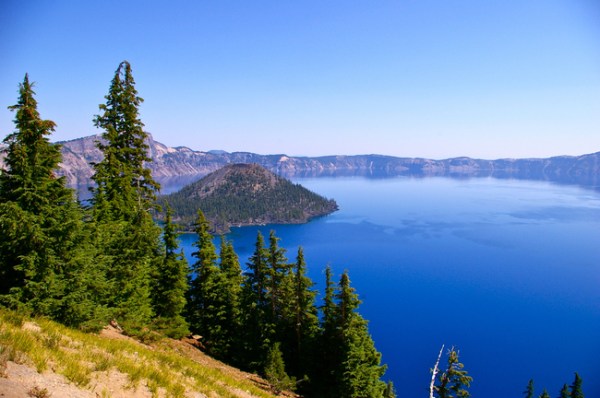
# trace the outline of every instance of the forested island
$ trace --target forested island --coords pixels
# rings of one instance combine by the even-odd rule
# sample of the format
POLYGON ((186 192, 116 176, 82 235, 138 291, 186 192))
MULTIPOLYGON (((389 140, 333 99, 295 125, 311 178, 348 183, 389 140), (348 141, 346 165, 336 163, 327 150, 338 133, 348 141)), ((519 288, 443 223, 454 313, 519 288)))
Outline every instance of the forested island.
POLYGON ((212 173, 172 194, 159 197, 159 204, 164 205, 168 203, 171 208, 173 221, 182 226, 187 230, 192 230, 198 211, 202 211, 212 226, 212 231, 218 234, 227 233, 231 226, 240 226, 274 224, 289 224, 304 223, 315 217, 326 215, 335 211, 338 207, 334 199, 327 199, 269 171, 258 164, 232 164, 212 173))
MULTIPOLYGON (((145 343, 167 336, 176 339, 197 333, 202 350, 232 365, 264 376, 269 384, 262 387, 274 394, 293 388, 305 397, 384 398, 396 397, 393 384, 383 380, 386 368, 358 308, 361 302, 347 271, 337 278, 326 268, 322 306, 317 304, 314 282, 307 277, 303 250, 300 246, 291 262, 273 230, 266 239, 258 233, 254 251, 243 271, 232 242, 222 239, 218 251, 213 242, 212 227, 202 211, 197 211, 193 225, 196 238, 193 264, 188 264, 178 247, 177 234, 169 205, 159 206, 156 195, 160 188, 148 167, 147 137, 137 111, 142 100, 136 90, 130 64, 126 60, 118 66, 94 124, 104 132, 97 146, 104 156, 92 165, 94 186, 89 204, 83 207, 58 171, 62 148, 48 139, 56 124, 41 118, 28 75, 20 85, 18 103, 8 108, 15 112, 15 131, 5 138, 5 166, 0 172, 0 320, 0 376, 7 362, 16 361, 38 342, 25 335, 26 319, 52 320, 86 332, 97 332, 110 322, 145 343), (164 212, 164 223, 159 226, 151 215, 164 212)), ((69 339, 56 332, 44 339, 42 346, 63 360, 50 364, 77 385, 88 386, 99 372, 120 372, 137 361, 121 356, 118 362, 107 362, 90 348, 91 357, 77 366, 62 364, 74 353, 69 339)), ((189 387, 207 396, 270 396, 266 391, 250 393, 235 387, 222 391, 226 382, 219 380, 207 390, 204 383, 185 384, 184 380, 169 380, 158 374, 159 362, 174 368, 183 366, 171 357, 156 355, 156 369, 147 369, 130 378, 143 379, 149 388, 174 396, 185 396, 189 387)), ((457 349, 447 350, 447 365, 440 364, 442 350, 431 375, 430 398, 469 397, 468 388, 472 380, 459 360, 457 349)), ((575 381, 561 390, 561 397, 582 398, 581 379, 576 375, 575 381)), ((48 366, 47 359, 29 358, 40 370, 48 366)), ((187 379, 203 377, 202 372, 182 370, 187 379)), ((534 398, 532 381, 526 391, 527 398, 534 398)), ((31 396, 43 396, 43 390, 29 392, 31 396)))

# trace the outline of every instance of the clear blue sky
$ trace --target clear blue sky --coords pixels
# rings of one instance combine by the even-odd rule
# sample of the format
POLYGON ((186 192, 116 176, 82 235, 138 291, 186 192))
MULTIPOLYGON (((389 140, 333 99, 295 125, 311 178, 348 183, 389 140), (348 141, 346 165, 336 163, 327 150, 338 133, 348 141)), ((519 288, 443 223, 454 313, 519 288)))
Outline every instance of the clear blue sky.
POLYGON ((217 149, 298 155, 354 154, 375 153, 400 156, 440 158, 463 156, 486 158, 575 155, 600 151, 600 0, 537 0, 257 1, 38 1, 4 0, 0 1, 0 134, 2 138, 13 130, 13 114, 5 108, 16 102, 18 85, 27 71, 36 85, 41 116, 59 124, 52 140, 65 140, 98 133, 92 122, 120 60, 130 60, 140 95, 146 100, 140 109, 143 122, 157 140, 171 146, 185 145, 198 150, 217 149))

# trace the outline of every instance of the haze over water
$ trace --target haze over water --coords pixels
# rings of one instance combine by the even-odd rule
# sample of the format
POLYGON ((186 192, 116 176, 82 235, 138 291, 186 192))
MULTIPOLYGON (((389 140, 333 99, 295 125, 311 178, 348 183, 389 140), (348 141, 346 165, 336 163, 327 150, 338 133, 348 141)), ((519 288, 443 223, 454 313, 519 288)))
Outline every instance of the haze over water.
MULTIPOLYGON (((303 225, 275 225, 234 229, 228 236, 244 264, 253 251, 257 229, 266 236, 274 228, 290 261, 294 261, 298 245, 303 246, 310 275, 321 293, 324 285, 323 269, 330 263, 337 277, 347 268, 363 303, 358 310, 370 323, 370 331, 389 368, 384 378, 393 380, 400 397, 426 396, 432 367, 442 344, 459 347, 461 360, 474 381, 470 390, 472 397, 520 397, 530 377, 535 380, 537 395, 546 387, 552 396, 557 395, 563 383, 570 384, 576 371, 583 377, 586 396, 600 396, 600 290, 600 193, 594 190, 545 182, 484 178, 466 179, 430 178, 416 179, 403 177, 379 179, 339 177, 294 180, 314 191, 336 200, 341 208, 338 212, 303 225)), ((181 239, 189 262, 194 235, 184 235, 181 239)))

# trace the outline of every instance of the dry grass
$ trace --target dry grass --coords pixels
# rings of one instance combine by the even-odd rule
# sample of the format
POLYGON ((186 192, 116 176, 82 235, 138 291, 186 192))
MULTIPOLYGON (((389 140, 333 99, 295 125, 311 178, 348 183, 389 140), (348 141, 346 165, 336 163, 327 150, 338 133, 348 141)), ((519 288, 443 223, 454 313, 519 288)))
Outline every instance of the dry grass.
POLYGON ((109 338, 77 331, 45 319, 29 319, 0 308, 0 377, 8 361, 33 366, 40 373, 51 371, 64 376, 72 383, 84 389, 95 389, 96 396, 111 396, 107 388, 98 388, 100 379, 114 379, 115 372, 124 376, 125 384, 123 388, 133 391, 144 389, 149 392, 149 396, 180 397, 204 395, 210 397, 273 397, 270 393, 258 387, 262 382, 252 382, 253 377, 214 361, 182 342, 164 339, 147 346, 129 338, 109 338))

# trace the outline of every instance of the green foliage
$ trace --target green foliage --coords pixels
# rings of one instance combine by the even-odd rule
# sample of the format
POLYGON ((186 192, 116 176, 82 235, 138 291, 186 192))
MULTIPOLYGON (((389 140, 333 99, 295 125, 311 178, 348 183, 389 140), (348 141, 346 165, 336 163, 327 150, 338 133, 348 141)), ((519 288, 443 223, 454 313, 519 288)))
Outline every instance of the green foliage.
POLYGON ((243 275, 241 320, 242 328, 242 355, 245 368, 252 370, 263 370, 265 356, 274 333, 272 326, 267 323, 267 311, 268 303, 266 298, 268 267, 268 252, 265 247, 263 235, 258 231, 254 251, 247 264, 247 272, 243 275))
POLYGON ((550 396, 546 389, 544 389, 544 390, 540 396, 538 397, 541 398, 550 398, 550 396))
POLYGON ((532 379, 530 379, 526 388, 526 389, 523 393, 525 397, 526 398, 534 398, 534 380, 532 379))
MULTIPOLYGON (((293 362, 296 366, 297 360, 294 358, 296 342, 294 341, 296 316, 294 307, 295 305, 295 286, 293 269, 293 265, 289 263, 286 257, 286 250, 279 246, 279 238, 276 237, 275 232, 271 230, 269 236, 269 246, 267 249, 266 298, 267 304, 265 311, 266 316, 265 321, 268 329, 272 331, 271 335, 268 342, 277 341, 281 343, 281 350, 287 363, 293 362)), ((295 365, 289 369, 295 370, 295 365)))
POLYGON ((571 394, 570 396, 569 388, 567 384, 564 384, 560 392, 560 398, 570 398, 571 394))
MULTIPOLYGON (((584 396, 582 388, 582 380, 578 373, 575 373, 575 377, 573 382, 570 386, 566 384, 564 384, 560 391, 560 398, 571 398, 575 397, 579 398, 583 398, 584 396)), ((534 397, 533 380, 530 380, 528 384, 527 388, 524 392, 525 398, 534 397)), ((549 395, 546 389, 544 389, 543 393, 539 396, 540 398, 549 397, 549 395)))
POLYGON ((578 373, 575 373, 575 377, 573 382, 570 387, 570 397, 573 398, 584 398, 584 396, 582 388, 582 380, 578 373))
POLYGON ((109 308, 108 312, 133 333, 142 330, 150 324, 154 311, 151 290, 155 285, 152 278, 156 276, 154 270, 165 264, 160 238, 161 230, 154 222, 148 211, 155 208, 155 193, 160 187, 153 179, 145 163, 151 160, 147 154, 146 134, 138 114, 138 108, 143 100, 137 94, 129 62, 123 61, 117 69, 106 97, 106 103, 99 106, 101 114, 95 117, 94 125, 103 130, 102 141, 96 144, 103 153, 103 160, 93 165, 95 174, 91 177, 97 185, 93 190, 92 206, 94 241, 97 251, 96 263, 106 277, 106 288, 98 297, 101 304, 109 308))
POLYGON ((157 318, 154 322, 154 327, 170 337, 179 338, 189 334, 188 326, 183 316, 184 308, 186 304, 188 265, 182 253, 178 251, 178 245, 177 234, 171 220, 171 208, 167 205, 162 237, 164 246, 164 257, 158 264, 153 276, 153 305, 157 318))
POLYGON ((160 231, 151 219, 142 219, 140 225, 133 225, 125 221, 99 222, 95 223, 98 252, 96 262, 103 272, 106 278, 106 289, 101 293, 100 302, 110 308, 111 316, 119 320, 122 326, 138 329, 149 324, 153 315, 151 294, 152 280, 152 270, 162 259, 159 252, 160 242, 160 231))
POLYGON ((467 389, 472 381, 473 380, 464 369, 464 365, 459 360, 459 352, 452 347, 447 354, 448 358, 446 370, 438 375, 439 384, 435 386, 435 390, 439 398, 469 397, 470 395, 467 389))
POLYGON ((387 382, 385 390, 383 394, 383 398, 396 398, 396 393, 395 388, 393 384, 393 382, 389 381, 387 382))
POLYGON ((186 311, 191 330, 195 332, 202 333, 205 338, 212 332, 209 329, 211 324, 214 320, 214 301, 216 298, 215 285, 219 270, 217 266, 217 258, 216 249, 212 240, 212 236, 209 232, 210 226, 203 213, 199 210, 195 226, 197 238, 193 245, 198 250, 191 254, 196 260, 191 269, 189 296, 186 311))
POLYGON ((93 165, 95 172, 92 178, 97 186, 93 189, 94 195, 93 201, 96 217, 100 220, 125 220, 133 223, 142 213, 154 208, 155 194, 160 188, 159 184, 153 180, 150 170, 144 164, 152 160, 148 155, 147 135, 143 130, 143 124, 139 118, 139 106, 144 100, 138 96, 130 65, 127 61, 122 61, 117 69, 106 97, 106 103, 98 105, 102 115, 97 115, 94 120, 95 126, 103 130, 102 141, 96 144, 103 153, 103 160, 93 165))
POLYGON ((233 343, 233 328, 236 326, 234 316, 235 309, 230 306, 237 300, 229 278, 234 271, 230 268, 235 268, 235 264, 231 264, 231 256, 225 260, 225 272, 217 263, 218 258, 210 231, 210 226, 203 213, 199 211, 195 228, 198 238, 194 245, 198 250, 192 254, 197 260, 192 267, 192 275, 190 283, 190 296, 188 304, 188 313, 191 330, 203 335, 203 342, 210 353, 220 358, 228 358, 232 353, 233 343))
POLYGON ((322 307, 320 309, 322 314, 320 328, 320 333, 318 337, 315 350, 319 353, 319 360, 316 365, 315 370, 315 376, 318 396, 325 397, 336 397, 339 383, 339 373, 337 369, 341 361, 342 352, 336 320, 335 285, 333 278, 331 267, 328 265, 325 270, 325 294, 322 307))
POLYGON ((20 87, 18 103, 8 108, 16 112, 15 131, 3 141, 8 144, 6 152, 6 170, 0 171, 0 300, 7 306, 51 317, 69 324, 78 324, 90 318, 93 306, 88 290, 90 286, 85 276, 89 262, 89 249, 86 245, 86 236, 82 219, 82 211, 75 199, 73 191, 65 187, 65 179, 56 177, 55 173, 61 160, 60 146, 49 143, 48 137, 55 128, 54 122, 40 119, 32 85, 26 75, 20 87))
POLYGON ((217 350, 218 356, 233 363, 241 363, 240 352, 241 343, 239 330, 241 326, 241 294, 242 274, 238 257, 234 250, 232 243, 227 241, 222 236, 221 240, 220 257, 219 263, 222 285, 221 289, 221 294, 223 298, 223 304, 221 320, 222 322, 221 332, 215 342, 217 350))
POLYGON ((313 290, 314 283, 310 278, 306 276, 306 264, 302 247, 299 247, 293 272, 293 279, 294 289, 291 304, 292 309, 294 336, 290 345, 291 356, 291 367, 296 375, 305 375, 310 374, 315 365, 314 349, 316 344, 319 333, 319 327, 318 314, 315 302, 317 292, 313 290))
POLYGON ((381 365, 381 354, 375 349, 373 340, 368 332, 367 323, 356 311, 360 303, 355 291, 350 285, 350 280, 347 272, 343 272, 336 297, 338 301, 336 317, 341 339, 341 368, 336 372, 340 378, 341 388, 341 397, 381 397, 387 386, 380 379, 384 373, 386 367, 381 365))
POLYGON ((295 380, 289 377, 285 371, 285 367, 283 357, 280 348, 280 343, 276 342, 268 352, 264 373, 267 379, 272 386, 275 393, 278 394, 285 390, 293 390, 295 387, 295 380))

